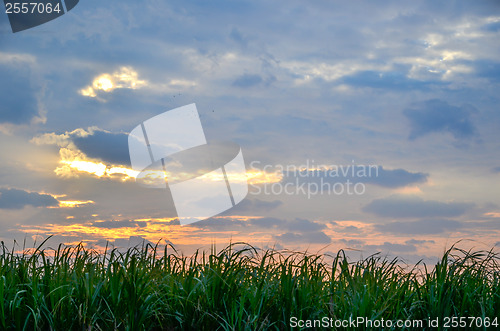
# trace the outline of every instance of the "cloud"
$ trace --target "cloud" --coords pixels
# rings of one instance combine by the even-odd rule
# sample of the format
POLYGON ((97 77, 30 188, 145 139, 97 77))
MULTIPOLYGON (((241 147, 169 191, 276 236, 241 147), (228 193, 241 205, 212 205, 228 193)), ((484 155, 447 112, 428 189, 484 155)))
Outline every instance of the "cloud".
POLYGON ((313 232, 321 230, 326 228, 326 225, 324 224, 309 220, 296 218, 296 219, 286 222, 286 226, 289 231, 302 232, 313 232))
POLYGON ((492 168, 492 172, 495 173, 500 173, 500 166, 492 168))
POLYGON ((366 245, 362 248, 365 250, 372 251, 396 252, 413 252, 417 250, 416 246, 412 244, 402 244, 396 243, 384 242, 383 244, 379 245, 366 245))
POLYGON ((214 230, 219 230, 232 231, 237 229, 242 230, 276 232, 278 231, 282 233, 286 232, 289 233, 287 238, 291 238, 292 234, 306 238, 313 237, 316 235, 310 233, 322 232, 321 230, 326 229, 326 225, 318 222, 305 219, 296 218, 291 220, 271 217, 254 217, 236 216, 234 217, 228 216, 226 217, 216 217, 193 223, 189 225, 198 228, 202 228, 214 230))
POLYGON ((248 88, 263 84, 263 85, 267 86, 276 81, 276 77, 274 75, 270 74, 268 74, 264 79, 261 75, 253 74, 243 74, 235 79, 231 85, 236 87, 243 88, 248 88))
POLYGON ((495 21, 497 22, 492 22, 484 25, 483 27, 482 25, 482 30, 490 32, 499 32, 500 30, 500 21, 495 21))
POLYGON ((71 139, 77 148, 88 156, 88 157, 98 159, 108 163, 126 166, 130 166, 130 160, 128 146, 128 135, 125 133, 116 133, 100 130, 93 130, 93 133, 85 136, 77 136, 71 137, 71 139))
POLYGON ((145 227, 147 226, 147 222, 143 221, 123 220, 112 220, 110 221, 97 221, 92 223, 93 228, 94 227, 112 229, 116 228, 137 227, 145 227))
POLYGON ((122 238, 118 238, 114 240, 109 241, 109 244, 116 248, 120 248, 124 249, 137 247, 136 248, 144 247, 149 244, 149 245, 154 246, 154 243, 140 236, 131 236, 127 239, 122 238))
POLYGON ((258 85, 263 82, 263 81, 262 77, 258 75, 244 74, 235 79, 233 83, 232 84, 233 86, 242 88, 246 88, 258 85))
POLYGON ((500 64, 498 61, 486 60, 478 60, 473 63, 477 76, 488 79, 489 80, 493 82, 499 82, 500 80, 500 64))
POLYGON ((372 177, 368 177, 366 182, 385 187, 394 188, 402 187, 417 184, 423 183, 427 182, 429 175, 421 172, 411 172, 404 169, 390 169, 386 170, 381 165, 378 169, 378 176, 372 177))
POLYGON ((473 206, 473 204, 456 202, 442 202, 430 200, 424 200, 415 196, 403 196, 396 195, 386 198, 373 200, 361 210, 383 217, 396 218, 415 218, 438 217, 454 217, 462 215, 473 206))
POLYGON ((240 30, 235 27, 234 26, 229 35, 230 39, 234 41, 241 46, 245 48, 248 46, 248 37, 244 36, 240 31, 240 30))
POLYGON ((288 232, 280 235, 274 236, 275 239, 280 241, 284 243, 299 243, 306 244, 310 243, 327 244, 331 242, 331 238, 327 236, 324 232, 320 231, 313 231, 315 232, 299 233, 294 233, 288 232))
POLYGON ((338 241, 346 245, 354 247, 359 247, 363 245, 364 243, 364 241, 362 240, 352 239, 348 240, 344 239, 341 239, 338 241))
POLYGON ((94 78, 92 84, 83 88, 79 91, 80 94, 87 97, 97 97, 99 94, 111 92, 116 89, 137 89, 148 85, 148 82, 144 80, 139 80, 138 75, 134 68, 125 66, 111 74, 104 73, 94 78))
POLYGON ((283 221, 279 226, 279 230, 286 231, 288 232, 273 236, 275 239, 285 243, 324 243, 326 244, 331 242, 331 238, 325 234, 322 230, 326 228, 326 225, 324 224, 309 220, 296 218, 296 219, 289 221, 283 221))
POLYGON ((246 198, 234 207, 223 213, 223 215, 237 215, 243 212, 251 212, 255 213, 262 212, 268 212, 274 210, 284 204, 281 200, 266 201, 258 199, 254 199, 246 198))
POLYGON ((349 85, 355 86, 375 88, 397 90, 410 90, 421 89, 429 86, 430 82, 413 79, 407 77, 406 73, 395 71, 384 72, 376 71, 361 71, 349 76, 344 76, 339 82, 349 85))
POLYGON ((9 79, 0 79, 0 124, 5 123, 17 125, 27 124, 38 120, 43 121, 39 111, 37 96, 39 92, 38 89, 34 88, 30 80, 31 74, 29 68, 4 66, 0 61, 0 77, 9 79))
POLYGON ((412 240, 408 240, 404 243, 414 245, 421 245, 429 243, 429 244, 433 244, 436 242, 433 240, 422 240, 410 239, 412 240))
POLYGON ((35 192, 30 192, 18 189, 8 188, 9 189, 2 188, 4 189, 0 189, 0 209, 21 209, 26 206, 41 207, 49 207, 58 206, 59 202, 52 196, 48 194, 39 193, 35 192))
POLYGON ((451 105, 444 101, 437 99, 434 99, 415 104, 410 108, 405 109, 403 113, 409 121, 411 129, 409 139, 412 140, 432 133, 443 132, 451 133, 455 139, 462 139, 474 137, 478 134, 476 128, 473 123, 471 118, 474 113, 477 113, 477 109, 470 105, 466 104, 458 107, 451 105))
POLYGON ((412 172, 402 169, 385 169, 381 166, 373 165, 325 165, 319 170, 289 171, 284 173, 282 180, 282 184, 291 183, 299 184, 315 182, 319 185, 323 183, 343 183, 348 180, 352 183, 368 183, 384 187, 393 188, 403 187, 427 182, 428 174, 417 172, 412 172))
POLYGON ((440 233, 454 231, 462 227, 462 224, 458 221, 442 219, 426 219, 422 220, 406 222, 393 222, 386 224, 375 225, 375 227, 378 231, 395 234, 429 235, 434 234, 438 234, 440 233))
POLYGON ((100 177, 104 176, 109 177, 117 176, 124 180, 135 176, 135 172, 130 168, 130 162, 128 148, 128 135, 124 133, 115 133, 103 130, 96 127, 91 127, 85 130, 80 128, 60 134, 52 133, 47 133, 34 137, 30 142, 40 145, 46 144, 60 147, 59 153, 61 166, 55 169, 56 174, 63 177, 68 177, 77 176, 79 172, 86 172, 100 177))

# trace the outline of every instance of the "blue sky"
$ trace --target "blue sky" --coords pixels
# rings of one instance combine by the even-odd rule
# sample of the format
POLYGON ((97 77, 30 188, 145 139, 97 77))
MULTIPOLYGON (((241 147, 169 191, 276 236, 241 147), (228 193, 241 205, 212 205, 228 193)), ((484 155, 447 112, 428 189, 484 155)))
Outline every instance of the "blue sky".
MULTIPOLYGON (((392 1, 383 3, 335 1, 131 1, 109 2, 82 0, 72 11, 55 20, 29 30, 13 34, 6 15, 0 15, 0 227, 2 240, 38 240, 53 233, 52 242, 74 243, 81 241, 98 246, 109 240, 119 245, 143 240, 167 240, 186 250, 236 239, 263 246, 332 251, 350 247, 365 255, 378 250, 410 259, 431 258, 459 239, 470 239, 466 245, 490 248, 500 243, 500 119, 498 90, 500 83, 500 5, 495 1, 470 2, 392 1), (111 173, 110 168, 130 169, 126 135, 140 123, 156 114, 196 102, 207 138, 239 142, 248 168, 283 165, 305 165, 308 161, 318 165, 378 165, 378 177, 359 180, 367 189, 360 195, 255 194, 273 183, 295 182, 296 177, 288 176, 250 187, 250 194, 240 205, 218 217, 181 228, 167 193, 142 188, 123 173, 111 173), (79 168, 74 161, 87 163, 79 168)), ((319 177, 299 177, 301 183, 318 183, 319 177)))

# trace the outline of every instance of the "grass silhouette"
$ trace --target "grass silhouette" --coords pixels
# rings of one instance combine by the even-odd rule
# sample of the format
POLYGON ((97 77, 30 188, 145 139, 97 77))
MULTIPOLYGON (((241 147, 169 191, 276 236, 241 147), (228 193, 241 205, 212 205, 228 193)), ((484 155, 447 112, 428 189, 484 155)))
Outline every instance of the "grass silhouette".
MULTIPOLYGON (((414 268, 402 267, 398 259, 389 260, 377 254, 355 262, 350 262, 342 250, 327 264, 324 256, 268 249, 261 250, 243 243, 231 244, 218 253, 197 251, 193 256, 182 256, 170 245, 159 251, 159 247, 149 245, 128 249, 125 253, 113 248, 101 253, 81 246, 60 246, 56 249, 36 249, 19 253, 8 250, 3 243, 0 249, 0 328, 10 330, 243 330, 290 329, 290 318, 309 320, 326 318, 336 320, 364 317, 370 320, 424 320, 451 317, 480 317, 492 323, 489 329, 499 329, 495 322, 500 314, 500 277, 499 256, 492 251, 466 251, 453 246, 444 253, 440 261, 432 268, 420 262, 414 268)), ((486 329, 473 321, 469 329, 486 329)), ((373 328, 361 326, 342 328, 360 330, 373 328)), ((442 321, 439 329, 444 329, 442 321)))

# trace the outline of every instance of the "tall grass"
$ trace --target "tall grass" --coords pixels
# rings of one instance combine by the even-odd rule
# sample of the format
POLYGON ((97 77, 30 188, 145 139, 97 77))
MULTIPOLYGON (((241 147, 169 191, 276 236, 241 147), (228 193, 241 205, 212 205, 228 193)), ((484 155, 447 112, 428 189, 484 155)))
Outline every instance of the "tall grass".
POLYGON ((326 317, 341 320, 362 316, 372 320, 420 319, 425 320, 448 317, 496 317, 500 315, 500 276, 499 257, 491 251, 466 251, 453 247, 446 251, 439 263, 431 268, 423 264, 413 269, 403 268, 397 259, 389 260, 376 254, 358 262, 350 262, 341 250, 328 265, 323 256, 272 250, 260 250, 245 244, 232 244, 218 253, 197 251, 193 256, 183 256, 168 245, 160 253, 158 246, 148 245, 123 252, 108 248, 104 254, 79 246, 43 250, 39 248, 19 254, 7 249, 2 243, 0 250, 0 329, 36 330, 245 330, 290 329, 290 318, 312 320, 326 317))

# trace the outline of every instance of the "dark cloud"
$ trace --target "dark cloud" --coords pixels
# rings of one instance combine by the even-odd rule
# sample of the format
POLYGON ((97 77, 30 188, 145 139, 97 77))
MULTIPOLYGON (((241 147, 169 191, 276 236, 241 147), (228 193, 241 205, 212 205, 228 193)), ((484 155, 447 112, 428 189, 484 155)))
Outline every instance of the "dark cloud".
POLYGON ((273 210, 284 204, 281 200, 266 201, 258 199, 254 199, 246 198, 233 208, 229 209, 228 211, 223 213, 223 215, 237 215, 243 212, 251 212, 255 213, 260 212, 268 212, 273 210))
POLYGON ((283 184, 290 183, 298 184, 315 182, 319 185, 326 182, 331 184, 340 183, 344 183, 348 180, 352 183, 368 183, 384 187, 394 188, 403 187, 420 183, 425 183, 428 178, 428 174, 417 172, 412 172, 402 169, 385 169, 381 166, 371 165, 347 165, 343 166, 341 165, 335 168, 324 170, 302 171, 296 171, 284 172, 282 182, 283 184))
POLYGON ((221 229, 225 229, 230 230, 236 227, 249 229, 253 229, 257 228, 262 229, 271 229, 294 232, 310 232, 322 230, 326 228, 326 225, 318 222, 298 218, 291 220, 269 217, 252 218, 245 220, 239 217, 224 217, 220 218, 216 217, 193 223, 189 225, 200 228, 221 229))
POLYGON ((269 217, 265 217, 263 218, 259 218, 251 219, 248 221, 251 226, 253 226, 261 228, 272 229, 278 229, 283 227, 287 222, 287 221, 282 219, 269 217))
POLYGON ((474 67, 477 75, 480 77, 486 78, 490 80, 495 82, 499 82, 500 80, 500 62, 496 61, 486 60, 478 60, 471 63, 474 67))
POLYGON ((237 228, 241 228, 246 226, 246 221, 242 220, 238 218, 224 217, 220 218, 218 217, 213 217, 204 220, 186 225, 187 227, 204 228, 214 230, 225 230, 229 231, 237 228))
POLYGON ((305 244, 312 243, 327 244, 331 242, 331 238, 327 236, 324 232, 320 231, 313 231, 315 232, 300 233, 296 233, 288 232, 280 235, 274 236, 275 239, 285 243, 300 243, 305 244))
POLYGON ((89 157, 99 159, 106 162, 127 166, 130 166, 130 160, 128 146, 128 135, 125 133, 113 133, 99 130, 95 130, 93 134, 85 137, 72 137, 72 140, 78 149, 79 149, 89 157))
POLYGON ((428 244, 433 244, 436 242, 433 240, 422 240, 410 239, 412 240, 408 240, 404 243, 414 245, 420 245, 430 243, 428 244))
POLYGON ((58 206, 59 202, 55 198, 48 194, 42 194, 34 192, 28 192, 23 190, 10 188, 12 189, 0 189, 0 209, 21 209, 28 205, 36 207, 41 207, 58 206))
POLYGON ((241 46, 243 47, 247 47, 248 43, 248 38, 241 33, 239 29, 235 28, 234 27, 231 31, 229 36, 231 40, 235 41, 237 43, 241 46))
POLYGON ((493 23, 489 23, 483 26, 482 25, 482 29, 485 31, 492 32, 499 32, 500 30, 500 22, 491 22, 493 23))
POLYGON ((326 228, 326 225, 324 224, 312 221, 309 220, 296 218, 297 219, 295 219, 291 221, 287 221, 285 225, 289 231, 302 232, 312 232, 321 230, 326 228))
POLYGON ((263 78, 259 75, 251 74, 244 74, 236 78, 232 84, 233 86, 242 88, 246 88, 258 85, 263 82, 263 78))
POLYGON ((413 252, 417 250, 416 246, 412 244, 401 244, 395 243, 385 242, 381 245, 367 245, 363 246, 364 250, 372 251, 393 252, 413 252))
POLYGON ((373 200, 361 210, 372 213, 378 216, 394 218, 413 218, 440 217, 454 217, 462 215, 474 205, 468 203, 450 202, 448 203, 430 200, 424 200, 418 197, 412 196, 391 196, 391 197, 373 200))
POLYGON ((454 138, 459 139, 470 138, 477 135, 477 130, 474 125, 471 118, 473 114, 478 110, 471 105, 465 104, 459 107, 451 105, 444 101, 437 99, 432 99, 421 103, 415 104, 410 108, 404 110, 403 113, 409 121, 411 129, 409 139, 413 140, 417 138, 431 133, 442 132, 446 132, 452 134, 454 138))
POLYGON ((340 239, 339 241, 344 244, 350 246, 355 247, 359 247, 363 245, 364 243, 364 241, 355 239, 348 240, 344 239, 340 239))
POLYGON ((145 246, 149 244, 150 245, 154 246, 154 243, 140 236, 130 236, 129 239, 119 238, 109 241, 109 244, 116 248, 134 248, 132 247, 140 248, 145 246))
POLYGON ((0 89, 0 123, 23 124, 29 124, 33 118, 38 116, 38 106, 36 96, 37 91, 31 87, 30 78, 29 74, 24 70, 14 69, 0 65, 0 89))
POLYGON ((92 227, 107 228, 109 229, 114 228, 135 227, 145 227, 148 223, 143 221, 123 220, 119 220, 115 221, 111 220, 112 221, 97 221, 92 223, 92 227))
POLYGON ((422 220, 406 222, 392 222, 387 224, 375 225, 375 228, 380 231, 395 234, 405 234, 424 235, 437 234, 445 232, 454 231, 462 227, 462 224, 458 221, 442 219, 426 219, 422 220))
POLYGON ((395 169, 387 170, 380 166, 379 169, 378 176, 368 178, 367 183, 375 184, 381 186, 393 188, 402 187, 414 184, 423 183, 427 182, 428 174, 420 172, 412 172, 402 169, 395 169))

